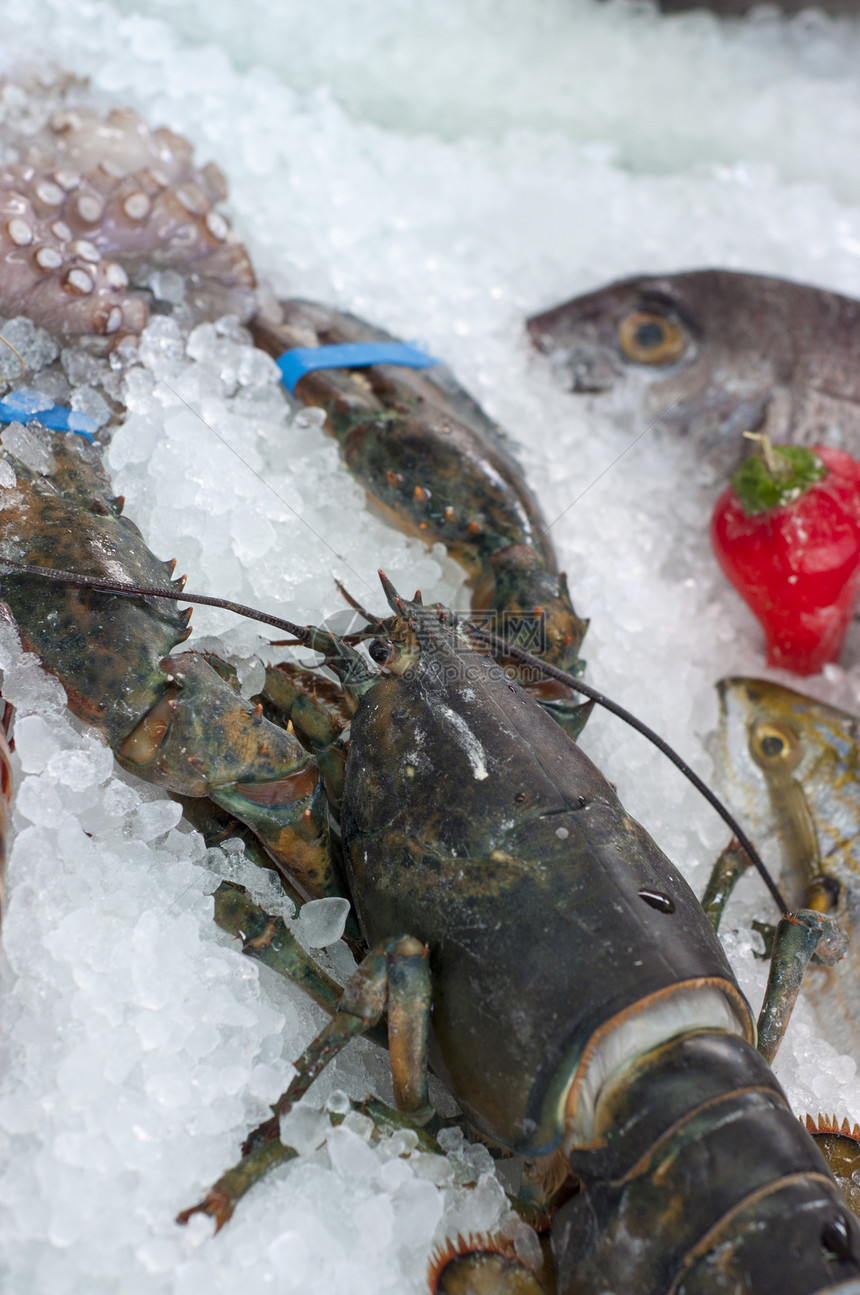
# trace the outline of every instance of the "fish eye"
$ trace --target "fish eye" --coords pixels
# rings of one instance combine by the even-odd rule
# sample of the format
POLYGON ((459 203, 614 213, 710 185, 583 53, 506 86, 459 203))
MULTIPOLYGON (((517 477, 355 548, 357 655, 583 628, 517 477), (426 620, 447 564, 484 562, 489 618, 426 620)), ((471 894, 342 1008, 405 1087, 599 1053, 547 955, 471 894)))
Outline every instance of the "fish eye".
POLYGON ((621 321, 618 330, 619 343, 625 355, 637 363, 653 365, 663 365, 678 360, 687 345, 682 325, 665 316, 651 311, 634 311, 621 321))
POLYGON ((791 770, 798 764, 802 755, 802 747, 797 733, 787 726, 766 722, 761 722, 753 726, 750 736, 750 750, 754 760, 763 769, 791 770))

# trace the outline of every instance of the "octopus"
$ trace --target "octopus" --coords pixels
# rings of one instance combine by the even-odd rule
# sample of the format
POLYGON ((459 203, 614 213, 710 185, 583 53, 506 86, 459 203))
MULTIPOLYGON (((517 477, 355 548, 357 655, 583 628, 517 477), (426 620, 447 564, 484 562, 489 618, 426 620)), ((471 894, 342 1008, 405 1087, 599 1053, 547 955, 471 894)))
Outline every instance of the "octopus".
POLYGON ((191 143, 167 128, 151 130, 133 108, 115 108, 104 116, 93 107, 74 102, 79 82, 67 75, 33 75, 22 80, 0 80, 0 239, 0 314, 25 316, 57 337, 92 335, 111 341, 143 331, 152 307, 143 286, 153 270, 174 270, 185 278, 185 298, 199 320, 231 313, 245 319, 254 307, 255 278, 248 253, 216 206, 227 196, 226 180, 216 164, 195 165, 191 143))

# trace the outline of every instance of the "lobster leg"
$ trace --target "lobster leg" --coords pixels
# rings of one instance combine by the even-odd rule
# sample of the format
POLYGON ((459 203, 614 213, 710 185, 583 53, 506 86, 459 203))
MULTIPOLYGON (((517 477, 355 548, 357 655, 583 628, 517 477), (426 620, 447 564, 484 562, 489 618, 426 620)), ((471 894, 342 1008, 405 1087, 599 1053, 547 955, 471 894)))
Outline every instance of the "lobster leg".
MULTIPOLYGON (((814 954, 821 963, 832 965, 844 955, 845 938, 833 921, 813 909, 802 909, 795 913, 785 915, 776 926, 770 956, 770 972, 757 1028, 759 1051, 769 1063, 773 1061, 785 1032, 802 985, 804 974, 814 954)), ((727 903, 737 882, 750 865, 749 858, 736 840, 732 838, 715 863, 701 905, 716 931, 727 903)))
MULTIPOLYGON (((845 938, 831 920, 814 910, 802 909, 781 919, 774 931, 769 977, 757 1028, 759 1051, 769 1063, 773 1061, 787 1027, 810 960, 817 953, 819 962, 831 965, 844 955, 845 938)), ((716 931, 727 903, 737 882, 750 865, 748 855, 733 838, 715 862, 701 905, 716 931)))
POLYGON ((734 836, 715 861, 701 904, 715 931, 718 931, 725 908, 738 881, 751 865, 749 857, 734 836))
POLYGON ((352 1040, 379 1022, 387 1006, 389 1017, 389 1044, 396 1105, 420 1123, 433 1115, 427 1095, 427 1038, 429 1025, 430 981, 426 946, 406 935, 383 941, 371 950, 345 987, 336 1014, 296 1062, 297 1075, 273 1107, 273 1117, 253 1132, 243 1148, 243 1159, 218 1180, 199 1204, 177 1215, 177 1222, 186 1223, 194 1213, 205 1213, 215 1218, 217 1231, 230 1218, 239 1199, 276 1164, 295 1157, 295 1151, 279 1142, 279 1118, 301 1099, 328 1063, 352 1040))
POLYGON ((832 965, 844 955, 846 944, 845 936, 829 918, 812 910, 801 910, 797 913, 784 916, 777 926, 767 986, 758 1023, 758 1050, 770 1064, 773 1060, 783 1037, 800 990, 806 969, 813 955, 817 953, 819 962, 832 965))
POLYGON ((332 681, 309 669, 305 669, 292 663, 282 663, 267 667, 264 687, 259 696, 270 719, 284 727, 291 722, 304 745, 315 754, 320 754, 334 742, 349 722, 350 716, 345 710, 343 696, 332 681))
POLYGON ((323 970, 293 937, 282 918, 269 915, 252 900, 241 887, 224 881, 215 893, 215 920, 219 927, 243 941, 243 953, 294 982, 329 1013, 334 1014, 342 992, 342 987, 323 970))
MULTIPOLYGON (((272 916, 250 898, 241 885, 225 881, 215 893, 215 921, 225 931, 243 941, 242 952, 298 985, 321 1007, 334 1017, 344 989, 317 965, 293 937, 282 918, 272 916)), ((414 1131, 427 1152, 440 1155, 445 1153, 431 1135, 432 1131, 448 1125, 464 1128, 461 1119, 440 1120, 438 1116, 422 1125, 413 1117, 372 1098, 355 1106, 369 1116, 380 1133, 389 1134, 406 1129, 414 1131)), ((364 1036, 387 1049, 389 1045, 389 1033, 401 1027, 401 1017, 409 1015, 409 991, 403 992, 391 982, 407 980, 415 975, 408 958, 401 956, 389 967, 389 1018, 387 1026, 381 1021, 364 1031, 364 1036)), ((530 1195, 522 1191, 512 1199, 513 1206, 531 1223, 546 1219, 546 1191, 540 1192, 536 1187, 530 1195)), ((412 1003, 414 1021, 406 1021, 406 1030, 423 1028, 423 1005, 416 1012, 412 1003)), ((559 1151, 551 1159, 564 1165, 562 1179, 568 1176, 567 1162, 559 1151)), ((423 995, 423 985, 418 985, 418 994, 423 995)), ((554 1195, 557 1183, 548 1193, 554 1195)))
MULTIPOLYGON (((249 897, 242 887, 231 882, 224 882, 215 893, 215 922, 226 932, 243 941, 242 953, 293 982, 333 1017, 336 1013, 344 988, 325 972, 297 941, 281 917, 272 916, 249 897)), ((384 1048, 388 1046, 388 1035, 384 1025, 378 1024, 366 1030, 366 1036, 384 1048)))

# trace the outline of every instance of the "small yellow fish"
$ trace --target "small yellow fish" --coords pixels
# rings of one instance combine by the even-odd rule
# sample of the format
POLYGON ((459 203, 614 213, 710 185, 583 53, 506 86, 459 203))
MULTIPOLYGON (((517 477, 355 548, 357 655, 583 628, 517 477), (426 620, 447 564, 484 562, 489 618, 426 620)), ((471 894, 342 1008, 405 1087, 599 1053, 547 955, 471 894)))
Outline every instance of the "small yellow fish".
POLYGON ((840 1052, 860 1052, 860 718, 775 683, 742 677, 723 680, 717 685, 720 698, 720 724, 712 752, 725 782, 725 794, 754 837, 761 841, 774 835, 779 842, 782 862, 781 883, 790 909, 813 908, 837 919, 849 941, 845 958, 832 969, 812 964, 807 975, 808 991, 826 1036, 840 1052))

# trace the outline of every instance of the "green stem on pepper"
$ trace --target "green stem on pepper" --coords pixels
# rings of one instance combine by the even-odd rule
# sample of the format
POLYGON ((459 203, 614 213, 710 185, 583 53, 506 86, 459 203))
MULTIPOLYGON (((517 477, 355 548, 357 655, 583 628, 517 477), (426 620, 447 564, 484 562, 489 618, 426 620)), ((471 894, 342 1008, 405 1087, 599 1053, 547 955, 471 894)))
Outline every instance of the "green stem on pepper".
POLYGON ((743 436, 755 442, 756 452, 745 460, 731 478, 731 483, 746 515, 751 516, 792 503, 828 474, 828 469, 818 454, 808 447, 794 445, 774 446, 765 433, 746 432, 743 436))

